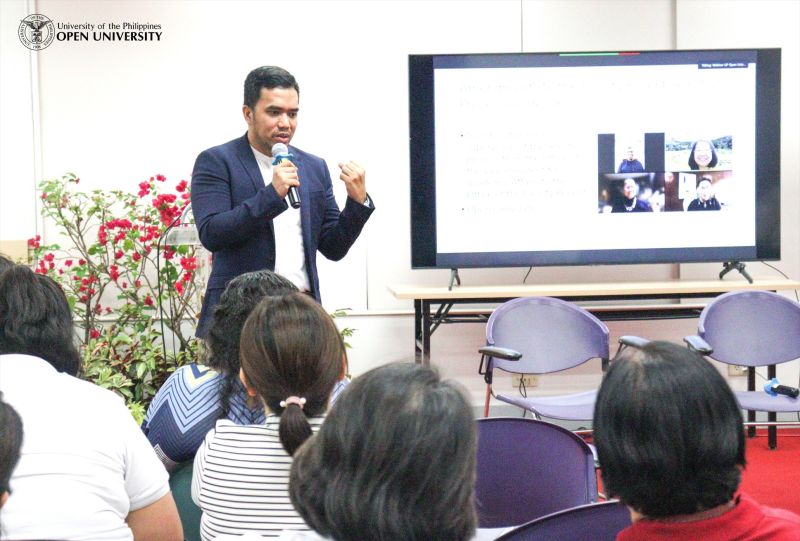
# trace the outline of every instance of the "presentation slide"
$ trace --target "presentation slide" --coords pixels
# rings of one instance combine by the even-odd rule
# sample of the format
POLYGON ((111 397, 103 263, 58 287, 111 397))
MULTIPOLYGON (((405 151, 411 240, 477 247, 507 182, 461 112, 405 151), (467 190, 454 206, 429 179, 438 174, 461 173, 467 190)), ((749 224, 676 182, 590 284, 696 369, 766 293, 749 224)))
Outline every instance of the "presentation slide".
POLYGON ((438 253, 510 252, 752 246, 756 244, 755 203, 756 64, 752 62, 709 61, 689 64, 535 67, 434 67, 436 248, 438 253))

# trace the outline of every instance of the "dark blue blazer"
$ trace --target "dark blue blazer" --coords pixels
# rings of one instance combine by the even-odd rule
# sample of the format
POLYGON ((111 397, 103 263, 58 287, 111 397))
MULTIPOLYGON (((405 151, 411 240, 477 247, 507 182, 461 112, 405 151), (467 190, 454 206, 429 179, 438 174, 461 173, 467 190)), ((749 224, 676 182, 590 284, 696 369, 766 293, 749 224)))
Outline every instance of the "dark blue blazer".
MULTIPOLYGON (((275 270, 275 243, 272 219, 289 207, 286 201, 278 195, 267 178, 266 186, 246 134, 240 138, 204 151, 197 158, 192 175, 191 186, 192 209, 202 245, 213 253, 213 263, 196 333, 197 337, 205 337, 213 312, 225 287, 230 280, 243 273, 264 269, 275 270)), ((299 187, 301 224, 306 266, 312 295, 319 301, 320 297, 315 252, 320 251, 327 259, 338 260, 344 257, 359 235, 375 206, 368 207, 349 198, 341 212, 335 200, 328 168, 324 160, 294 147, 289 147, 301 183, 299 187)))

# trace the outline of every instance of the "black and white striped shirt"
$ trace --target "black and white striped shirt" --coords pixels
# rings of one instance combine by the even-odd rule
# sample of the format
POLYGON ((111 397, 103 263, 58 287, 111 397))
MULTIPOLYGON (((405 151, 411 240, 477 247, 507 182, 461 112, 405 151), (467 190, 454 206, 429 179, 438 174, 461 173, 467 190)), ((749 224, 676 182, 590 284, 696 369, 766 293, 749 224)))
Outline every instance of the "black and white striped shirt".
MULTIPOLYGON (((238 425, 228 420, 218 420, 215 428, 208 433, 195 458, 192 486, 192 497, 202 510, 201 535, 203 541, 210 541, 220 534, 242 534, 246 532, 257 533, 264 537, 276 537, 284 530, 309 530, 293 507, 288 496, 288 481, 292 459, 282 447, 278 436, 279 416, 267 415, 265 425, 238 425)), ((324 420, 324 416, 308 419, 315 433, 324 420)))

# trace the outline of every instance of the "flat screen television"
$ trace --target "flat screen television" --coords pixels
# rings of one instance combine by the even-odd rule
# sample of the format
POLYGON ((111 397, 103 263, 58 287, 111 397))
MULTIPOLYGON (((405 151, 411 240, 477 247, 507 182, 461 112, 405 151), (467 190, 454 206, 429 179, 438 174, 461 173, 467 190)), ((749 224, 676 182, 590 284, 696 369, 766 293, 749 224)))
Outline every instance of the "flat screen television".
POLYGON ((742 49, 621 52, 409 55, 411 223, 412 268, 449 268, 775 260, 780 258, 780 49, 742 49))

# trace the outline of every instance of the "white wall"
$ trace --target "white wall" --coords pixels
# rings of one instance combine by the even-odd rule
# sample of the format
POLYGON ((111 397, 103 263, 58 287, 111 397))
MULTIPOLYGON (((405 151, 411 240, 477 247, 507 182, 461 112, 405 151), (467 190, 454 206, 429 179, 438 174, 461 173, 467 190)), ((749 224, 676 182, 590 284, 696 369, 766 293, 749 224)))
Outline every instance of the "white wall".
MULTIPOLYGON (((352 307, 357 315, 339 322, 359 329, 352 340, 351 367, 355 374, 388 360, 413 359, 411 302, 395 300, 386 288, 391 284, 442 285, 448 280, 448 271, 411 271, 409 234, 407 56, 413 53, 435 53, 694 48, 699 47, 783 47, 782 173, 783 260, 776 264, 794 279, 800 276, 800 174, 798 170, 798 66, 800 19, 797 1, 598 0, 354 1, 255 2, 6 0, 0 3, 3 30, 0 53, 3 122, 0 143, 0 240, 28 238, 37 224, 33 188, 39 176, 53 178, 71 170, 82 176, 82 186, 133 189, 138 181, 160 172, 173 181, 188 177, 199 151, 242 135, 246 129, 240 113, 243 78, 252 67, 278 64, 296 74, 301 86, 301 118, 294 144, 325 157, 333 168, 338 160, 354 159, 366 165, 368 188, 379 208, 349 255, 339 263, 319 262, 326 308, 352 307), (34 11, 61 22, 147 22, 161 24, 162 41, 149 43, 57 42, 42 52, 31 54, 14 40, 19 19, 34 11), (36 104, 41 109, 41 121, 31 116, 36 104), (41 145, 35 141, 34 129, 41 129, 41 145)), ((482 325, 442 326, 433 337, 433 362, 447 374, 461 379, 479 398, 482 388, 476 351, 483 341, 482 325)), ((647 266, 534 269, 527 282, 610 281, 714 276, 719 268, 713 265, 651 265, 647 266)), ((695 330, 696 321, 611 323, 612 335, 631 334, 675 340, 695 330)), ((527 269, 462 270, 462 280, 470 285, 521 282, 527 269)), ((595 368, 545 379, 541 384, 555 390, 590 388, 600 380, 595 368)), ((751 275, 773 275, 773 271, 759 264, 750 264, 751 275)), ((337 185, 337 197, 343 203, 345 190, 337 185)))

